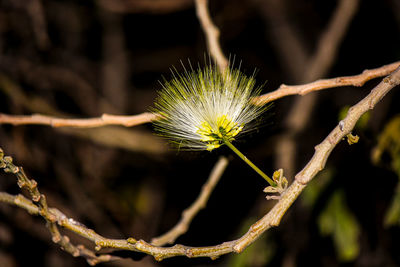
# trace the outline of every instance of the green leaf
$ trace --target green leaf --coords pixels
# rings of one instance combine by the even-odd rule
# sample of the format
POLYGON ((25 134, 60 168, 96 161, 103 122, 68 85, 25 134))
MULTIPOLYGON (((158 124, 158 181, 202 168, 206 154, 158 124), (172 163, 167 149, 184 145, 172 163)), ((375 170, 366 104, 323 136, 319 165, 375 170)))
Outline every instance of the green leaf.
POLYGON ((372 161, 376 164, 380 163, 385 160, 382 159, 382 155, 387 154, 390 156, 389 161, 392 170, 398 175, 399 181, 391 203, 388 209, 385 214, 384 221, 384 226, 388 227, 396 225, 399 226, 400 224, 400 115, 396 115, 387 123, 384 129, 378 138, 378 142, 376 146, 373 150, 372 157, 372 161))
POLYGON ((328 235, 332 236, 335 248, 340 261, 352 261, 358 256, 360 248, 358 243, 358 239, 360 232, 360 227, 355 217, 346 205, 344 192, 340 190, 335 192, 332 196, 327 205, 318 218, 318 225, 321 235, 328 235))
POLYGON ((397 189, 393 197, 392 201, 388 210, 386 211, 384 219, 384 226, 387 227, 393 226, 396 225, 400 225, 400 192, 399 185, 398 183, 397 189))

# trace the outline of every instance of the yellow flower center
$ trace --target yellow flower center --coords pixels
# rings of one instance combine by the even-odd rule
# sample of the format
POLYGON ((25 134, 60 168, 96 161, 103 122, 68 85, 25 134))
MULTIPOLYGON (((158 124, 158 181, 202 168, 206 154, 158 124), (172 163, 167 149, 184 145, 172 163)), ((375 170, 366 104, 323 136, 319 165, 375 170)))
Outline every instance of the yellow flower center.
POLYGON ((243 126, 236 123, 229 118, 225 115, 221 115, 223 116, 218 117, 216 121, 215 125, 211 126, 209 122, 203 121, 198 128, 197 133, 201 135, 201 141, 207 143, 207 150, 210 151, 221 146, 225 140, 230 141, 234 140, 234 138, 243 128, 243 126))

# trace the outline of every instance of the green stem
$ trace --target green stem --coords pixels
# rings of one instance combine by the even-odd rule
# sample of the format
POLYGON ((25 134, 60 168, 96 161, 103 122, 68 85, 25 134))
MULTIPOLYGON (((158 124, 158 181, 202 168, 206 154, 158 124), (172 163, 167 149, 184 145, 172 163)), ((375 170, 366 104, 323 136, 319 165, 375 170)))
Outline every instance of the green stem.
POLYGON ((276 187, 277 185, 273 180, 262 171, 253 163, 243 154, 230 142, 229 141, 224 139, 224 143, 234 152, 244 161, 252 168, 263 178, 268 182, 271 186, 276 187))

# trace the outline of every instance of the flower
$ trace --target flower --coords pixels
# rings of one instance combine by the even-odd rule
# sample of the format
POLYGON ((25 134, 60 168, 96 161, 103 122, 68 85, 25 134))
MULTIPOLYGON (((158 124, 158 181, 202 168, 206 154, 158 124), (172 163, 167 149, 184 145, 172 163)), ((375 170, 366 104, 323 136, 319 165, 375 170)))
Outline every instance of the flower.
POLYGON ((241 134, 254 130, 256 125, 255 120, 269 107, 253 105, 253 100, 261 91, 260 87, 256 88, 253 76, 248 77, 241 73, 239 69, 228 68, 222 73, 218 71, 216 66, 210 65, 202 69, 188 71, 184 69, 183 75, 173 71, 173 79, 169 81, 164 80, 163 88, 155 102, 155 106, 152 111, 159 116, 159 120, 154 121, 155 128, 160 134, 174 143, 180 148, 186 149, 211 151, 225 144, 274 188, 277 187, 277 183, 270 178, 236 148, 231 142, 241 134))
POLYGON ((155 107, 152 111, 162 118, 154 122, 155 128, 158 133, 168 139, 182 149, 203 150, 210 151, 236 139, 241 134, 254 130, 256 125, 255 120, 269 107, 265 106, 257 106, 252 103, 252 98, 260 94, 261 88, 255 88, 255 81, 253 76, 247 77, 238 69, 228 68, 222 74, 213 64, 201 69, 200 67, 196 70, 184 68, 183 74, 178 74, 176 70, 172 71, 173 77, 171 81, 164 80, 163 88, 155 102, 155 107))

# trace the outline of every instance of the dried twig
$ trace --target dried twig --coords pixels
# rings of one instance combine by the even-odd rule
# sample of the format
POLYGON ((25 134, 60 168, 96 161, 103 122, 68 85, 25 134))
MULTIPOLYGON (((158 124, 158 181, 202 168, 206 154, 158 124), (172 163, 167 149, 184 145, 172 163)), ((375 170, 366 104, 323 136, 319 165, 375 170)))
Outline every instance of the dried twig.
MULTIPOLYGON (((104 114, 100 117, 80 119, 67 119, 37 114, 31 115, 12 115, 0 113, 0 124, 25 125, 31 124, 36 125, 47 125, 53 127, 66 127, 87 128, 100 127, 108 125, 118 125, 127 127, 131 127, 152 121, 157 119, 156 115, 147 112, 136 115, 128 116, 104 114)), ((377 68, 369 70, 365 70, 360 74, 352 76, 346 76, 319 80, 309 83, 301 85, 296 85, 292 86, 283 84, 275 91, 262 95, 255 99, 255 104, 262 105, 283 97, 291 95, 305 95, 312 92, 330 88, 346 86, 355 86, 359 87, 369 80, 387 75, 394 71, 400 65, 400 61, 399 61, 377 68)))
MULTIPOLYGON (((297 82, 303 83, 317 80, 325 75, 335 60, 338 49, 357 10, 359 0, 339 0, 327 26, 323 31, 319 38, 316 49, 311 55, 306 57, 305 61, 300 68, 291 68, 297 72, 292 74, 297 82)), ((296 98, 289 111, 284 123, 287 129, 284 134, 280 136, 276 143, 276 167, 285 169, 285 174, 289 177, 293 177, 296 169, 295 163, 297 152, 296 135, 303 131, 307 126, 311 118, 311 114, 318 99, 318 94, 311 94, 304 97, 296 98)), ((286 54, 290 55, 292 51, 286 51, 286 54)), ((307 47, 304 43, 301 47, 307 47)), ((302 40, 299 37, 298 41, 302 40)))
MULTIPOLYGON (((120 258, 109 255, 102 255, 98 256, 92 251, 86 248, 82 245, 76 246, 71 243, 69 237, 61 234, 57 224, 62 218, 66 219, 68 217, 54 209, 49 208, 45 196, 39 192, 36 181, 28 178, 22 168, 14 165, 11 157, 4 157, 3 151, 0 148, 0 168, 4 169, 4 171, 16 175, 18 184, 21 189, 26 189, 29 193, 33 201, 31 201, 21 195, 13 196, 4 192, 0 192, 0 201, 15 205, 25 209, 32 215, 41 215, 46 221, 46 226, 51 234, 53 242, 58 244, 67 252, 76 257, 81 256, 86 258, 89 264, 94 265, 101 262, 109 261, 118 259, 120 258)), ((77 223, 73 220, 69 219, 70 223, 77 223)))
MULTIPOLYGON (((202 208, 204 208, 213 190, 223 173, 229 161, 225 157, 221 157, 212 171, 209 178, 203 186, 200 194, 193 204, 190 207, 183 211, 181 220, 171 229, 160 237, 153 238, 151 243, 156 246, 162 246, 166 244, 172 244, 178 237, 186 232, 192 220, 202 208)), ((218 37, 219 35, 219 31, 212 21, 207 6, 207 0, 196 0, 196 11, 202 27, 207 39, 208 49, 210 54, 214 59, 218 67, 220 72, 224 72, 228 65, 228 61, 224 55, 220 46, 218 37)))
POLYGON ((297 174, 295 178, 302 184, 308 183, 318 172, 324 168, 327 158, 337 143, 351 132, 359 118, 366 112, 371 109, 394 87, 400 84, 400 67, 398 67, 392 74, 387 77, 372 90, 369 95, 354 106, 350 108, 347 115, 325 139, 322 143, 315 147, 315 152, 312 158, 300 173, 297 174))
POLYGON ((169 1, 162 0, 154 0, 150 1, 146 0, 115 0, 111 1, 107 0, 98 0, 97 3, 103 8, 108 10, 112 12, 121 13, 145 13, 160 14, 176 12, 189 7, 194 4, 192 0, 167 0, 169 1))
POLYGON ((200 194, 193 204, 188 208, 183 211, 181 220, 170 230, 166 233, 158 237, 152 239, 151 243, 156 246, 162 246, 166 244, 172 244, 178 237, 186 232, 191 222, 195 216, 200 210, 204 208, 214 188, 220 179, 224 171, 228 164, 228 161, 226 157, 220 157, 220 158, 215 165, 207 181, 203 186, 200 194))
MULTIPOLYGON (((48 209, 44 196, 38 192, 36 181, 27 179, 21 168, 11 165, 11 161, 9 157, 2 158, 2 168, 6 167, 18 177, 18 182, 21 187, 26 187, 31 194, 33 201, 38 203, 38 213, 48 221, 50 225, 55 225, 55 223, 80 235, 94 242, 97 250, 105 247, 142 252, 151 255, 158 260, 176 256, 199 257, 209 257, 214 259, 224 254, 234 252, 238 253, 242 251, 253 242, 264 232, 268 229, 279 224, 283 216, 310 180, 314 178, 317 173, 323 169, 328 158, 334 147, 346 136, 351 132, 361 115, 371 109, 394 87, 400 84, 400 67, 398 67, 395 72, 383 79, 383 81, 372 90, 370 94, 363 99, 358 103, 349 109, 347 116, 343 119, 316 149, 315 154, 302 171, 297 174, 294 181, 289 187, 276 204, 264 217, 251 226, 247 233, 240 238, 229 242, 225 242, 219 245, 204 247, 191 247, 180 245, 175 245, 171 247, 160 247, 152 245, 142 240, 137 240, 133 238, 123 239, 108 239, 101 236, 92 230, 87 228, 83 225, 67 217, 56 209, 48 209)), ((19 204, 19 206, 28 210, 33 210, 30 204, 19 204)), ((57 237, 56 240, 61 245, 65 245, 57 237)), ((66 244, 64 249, 70 249, 66 244)), ((1 197, 0 200, 5 201, 1 197)), ((12 201, 5 202, 12 203, 12 201)))
POLYGON ((224 55, 220 46, 219 39, 219 30, 214 24, 211 19, 207 6, 208 0, 196 0, 196 9, 197 15, 201 23, 202 28, 206 36, 208 49, 210 54, 216 62, 218 66, 219 70, 224 71, 228 66, 228 61, 224 55))
POLYGON ((0 114, 0 123, 4 123, 16 125, 36 124, 37 125, 48 125, 52 127, 68 127, 85 128, 89 128, 100 127, 108 125, 119 125, 127 127, 131 127, 152 121, 152 120, 156 119, 156 115, 146 112, 137 115, 127 116, 104 114, 100 117, 93 118, 77 119, 73 119, 61 118, 37 114, 29 116, 19 116, 3 114, 0 114))
POLYGON ((340 0, 326 29, 320 37, 315 53, 311 56, 302 80, 304 82, 309 82, 319 78, 325 75, 332 65, 333 63, 340 45, 354 17, 357 12, 360 0, 340 0))
POLYGON ((287 85, 283 84, 276 90, 266 94, 259 96, 255 101, 257 104, 262 105, 283 97, 291 95, 305 95, 312 92, 330 88, 348 86, 353 86, 360 87, 370 80, 379 77, 385 76, 389 74, 395 70, 400 65, 400 61, 395 62, 375 69, 365 70, 360 74, 352 76, 346 76, 327 79, 322 79, 309 83, 301 85, 287 85))
POLYGON ((47 49, 50 45, 50 39, 47 32, 46 27, 47 29, 46 21, 43 8, 43 4, 39 0, 36 0, 32 1, 28 2, 30 3, 26 3, 26 9, 31 19, 32 23, 33 33, 34 31, 36 42, 37 44, 40 49, 47 49))
POLYGON ((299 81, 304 72, 304 67, 307 61, 308 56, 304 39, 299 37, 299 31, 295 28, 296 25, 291 18, 287 4, 287 2, 279 0, 266 0, 264 1, 258 1, 261 13, 263 11, 263 19, 265 19, 269 41, 275 50, 274 52, 280 62, 280 65, 285 67, 283 69, 285 76, 291 77, 293 81, 299 81))

